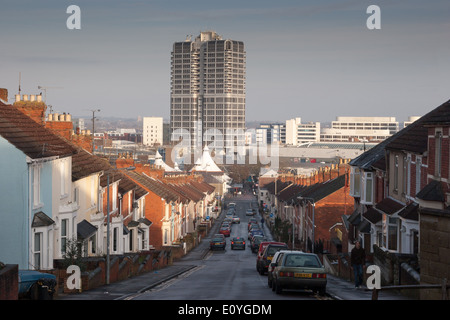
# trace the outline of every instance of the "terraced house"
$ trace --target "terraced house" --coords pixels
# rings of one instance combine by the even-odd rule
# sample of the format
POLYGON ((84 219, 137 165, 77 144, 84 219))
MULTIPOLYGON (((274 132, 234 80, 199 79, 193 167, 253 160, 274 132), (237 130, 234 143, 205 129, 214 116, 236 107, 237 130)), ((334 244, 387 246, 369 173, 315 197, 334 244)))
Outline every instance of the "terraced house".
POLYGON ((18 264, 20 269, 54 269, 54 260, 63 259, 70 242, 76 240, 84 242, 85 256, 100 256, 106 253, 107 212, 110 217, 109 224, 111 228, 110 246, 112 255, 151 249, 150 234, 151 221, 145 217, 145 198, 148 193, 117 169, 104 160, 95 156, 66 138, 69 134, 64 130, 53 131, 45 125, 45 113, 46 105, 40 101, 18 101, 11 105, 0 99, 0 172, 2 179, 0 186, 0 200, 3 205, 0 214, 0 240, 3 245, 0 254, 0 260, 13 264, 18 264))
POLYGON ((2 206, 0 213, 0 241, 2 248, 0 255, 0 260, 19 265, 21 269, 48 269, 53 267, 53 259, 61 258, 64 252, 66 240, 74 236, 77 210, 72 201, 71 182, 72 157, 76 152, 76 148, 67 143, 61 138, 39 124, 11 105, 0 100, 0 167, 2 183, 0 183, 0 202, 2 206))
POLYGON ((448 183, 450 174, 449 163, 449 149, 450 101, 447 101, 423 116, 397 133, 350 162, 351 168, 350 187, 355 206, 353 214, 348 218, 352 230, 349 237, 350 241, 361 240, 367 251, 374 254, 374 261, 382 266, 384 281, 398 283, 403 269, 409 269, 407 277, 413 277, 415 282, 440 283, 442 279, 450 276, 449 246, 450 220, 448 183))

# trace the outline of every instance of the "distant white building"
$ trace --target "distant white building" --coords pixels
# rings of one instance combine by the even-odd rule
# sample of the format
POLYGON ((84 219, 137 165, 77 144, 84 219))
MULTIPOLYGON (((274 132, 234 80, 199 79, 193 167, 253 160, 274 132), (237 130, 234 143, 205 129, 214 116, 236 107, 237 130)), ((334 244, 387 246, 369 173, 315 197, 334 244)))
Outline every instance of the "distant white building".
POLYGON ((145 145, 152 146, 156 144, 163 145, 163 117, 143 117, 143 144, 145 145))
POLYGON ((382 141, 399 131, 399 123, 395 117, 337 117, 336 120, 331 122, 331 128, 324 128, 321 130, 320 141, 325 142, 338 142, 361 141, 382 141))
POLYGON ((263 123, 255 130, 256 142, 258 144, 282 144, 286 143, 285 138, 286 134, 285 125, 284 123, 263 123))
POLYGON ((408 120, 404 121, 403 126, 405 127, 414 122, 420 118, 420 116, 410 116, 409 115, 408 120))
POLYGON ((286 121, 285 130, 285 144, 290 145, 296 146, 300 144, 311 142, 320 142, 320 137, 321 127, 320 122, 315 122, 301 123, 301 118, 295 118, 286 121))

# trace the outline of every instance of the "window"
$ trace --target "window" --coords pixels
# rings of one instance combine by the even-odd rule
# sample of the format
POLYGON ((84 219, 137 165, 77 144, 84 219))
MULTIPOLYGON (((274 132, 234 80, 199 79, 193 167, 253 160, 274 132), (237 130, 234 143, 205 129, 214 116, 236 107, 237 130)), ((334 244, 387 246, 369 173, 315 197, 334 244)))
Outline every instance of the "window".
POLYGON ((440 177, 441 175, 441 159, 442 139, 442 133, 439 131, 437 131, 435 135, 435 175, 436 177, 440 177))
POLYGON ((133 250, 133 244, 134 234, 134 230, 132 229, 130 229, 129 238, 129 251, 132 252, 133 250))
POLYGON ((388 228, 387 232, 388 244, 388 250, 390 250, 397 251, 398 237, 398 218, 396 218, 388 217, 388 228))
POLYGON ((90 236, 89 243, 90 253, 93 254, 97 253, 96 252, 97 242, 97 234, 94 234, 91 238, 90 236))
POLYGON ((68 233, 69 229, 68 228, 69 220, 67 219, 62 219, 61 222, 61 253, 64 254, 66 253, 66 250, 68 238, 68 233))
POLYGON ((116 226, 113 230, 113 246, 112 250, 115 252, 119 251, 118 250, 118 236, 119 228, 117 227, 116 226))
POLYGON ((360 172, 358 168, 353 167, 351 168, 350 177, 350 195, 354 197, 359 197, 360 195, 360 172))
POLYGON ((34 234, 34 251, 33 255, 34 261, 34 268, 37 270, 41 269, 42 261, 41 259, 42 255, 41 256, 42 250, 42 232, 39 232, 34 234))
POLYGON ((412 253, 414 254, 418 254, 419 250, 419 234, 418 230, 412 230, 411 233, 411 241, 412 253))
POLYGON ((374 174, 371 172, 364 172, 362 182, 363 180, 361 191, 361 203, 366 204, 373 204, 374 183, 374 174))

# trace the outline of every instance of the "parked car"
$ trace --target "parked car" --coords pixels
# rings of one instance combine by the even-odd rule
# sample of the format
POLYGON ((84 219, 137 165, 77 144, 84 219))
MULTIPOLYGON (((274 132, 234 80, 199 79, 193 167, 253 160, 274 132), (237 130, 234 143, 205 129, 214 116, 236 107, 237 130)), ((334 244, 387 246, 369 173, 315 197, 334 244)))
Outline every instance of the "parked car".
POLYGON ((236 203, 232 202, 228 204, 228 208, 235 208, 236 207, 236 203))
POLYGON ((248 239, 251 239, 253 236, 258 235, 264 236, 264 232, 260 229, 253 229, 249 232, 248 237, 248 239))
POLYGON ((245 249, 245 242, 244 238, 240 237, 234 237, 231 241, 231 249, 233 250, 237 248, 246 250, 245 249))
POLYGON ((268 267, 267 274, 268 287, 271 288, 272 288, 273 280, 273 275, 272 273, 274 269, 274 266, 279 262, 279 258, 282 257, 282 254, 290 252, 293 252, 289 250, 280 250, 275 253, 271 262, 268 267))
POLYGON ((232 217, 232 222, 235 223, 240 224, 240 217, 235 215, 232 217))
POLYGON ((258 223, 257 219, 253 217, 251 217, 250 219, 249 217, 248 226, 250 226, 250 224, 254 223, 258 223))
POLYGON ((281 293, 283 289, 310 289, 322 295, 326 294, 327 275, 324 267, 316 254, 310 253, 306 253, 299 251, 291 251, 293 252, 282 253, 277 262, 273 263, 272 280, 272 288, 277 294, 281 293))
POLYGON ((261 259, 265 249, 269 244, 278 244, 282 245, 286 244, 282 242, 268 241, 265 241, 261 242, 258 249, 257 248, 256 266, 257 271, 259 272, 259 260, 261 259))
POLYGON ((222 234, 215 234, 212 238, 210 242, 210 250, 213 250, 218 248, 224 250, 225 250, 226 244, 225 236, 222 234))
POLYGON ((250 246, 252 253, 256 253, 258 249, 261 242, 267 241, 267 239, 265 236, 261 235, 254 235, 251 239, 250 246))
POLYGON ((247 209, 246 212, 246 216, 253 216, 256 212, 252 209, 247 209))
POLYGON ((26 298, 34 300, 49 300, 53 299, 54 294, 56 285, 56 276, 52 274, 47 273, 43 273, 35 270, 19 270, 19 290, 18 294, 20 298, 26 298))
POLYGON ((257 229, 261 229, 259 225, 260 224, 254 223, 252 223, 248 228, 249 233, 251 230, 257 229))
POLYGON ((288 249, 288 245, 284 243, 280 244, 269 243, 266 247, 259 260, 259 264, 257 267, 258 272, 262 275, 263 275, 267 272, 268 266, 270 263, 275 253, 280 250, 284 250, 288 249))

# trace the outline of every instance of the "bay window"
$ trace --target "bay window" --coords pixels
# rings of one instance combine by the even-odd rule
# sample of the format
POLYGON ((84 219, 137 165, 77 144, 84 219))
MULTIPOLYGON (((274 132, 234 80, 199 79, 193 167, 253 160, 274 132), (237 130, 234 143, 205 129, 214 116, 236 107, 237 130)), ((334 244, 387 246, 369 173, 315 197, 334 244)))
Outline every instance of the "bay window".
POLYGON ((361 176, 359 168, 353 167, 351 167, 350 176, 350 196, 355 197, 359 197, 361 192, 360 189, 360 182, 361 176))
POLYGON ((374 173, 372 172, 363 172, 362 176, 361 195, 361 203, 366 204, 373 204, 374 192, 374 173))

